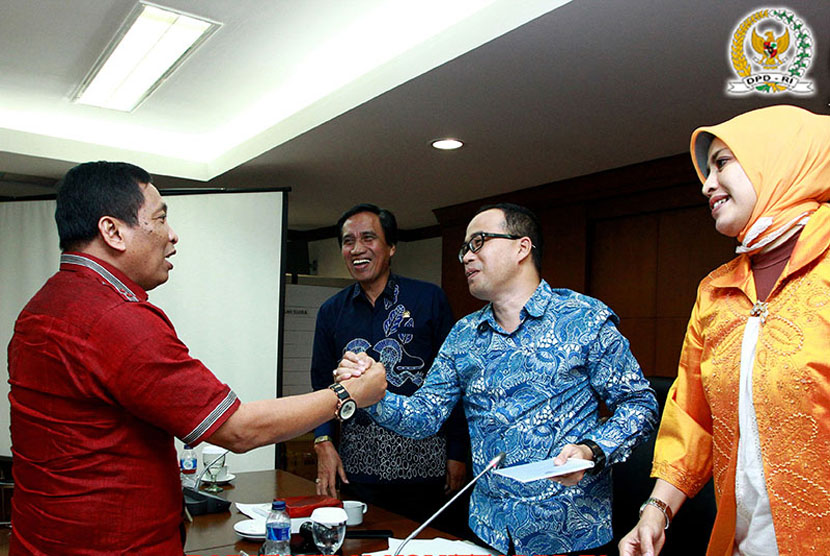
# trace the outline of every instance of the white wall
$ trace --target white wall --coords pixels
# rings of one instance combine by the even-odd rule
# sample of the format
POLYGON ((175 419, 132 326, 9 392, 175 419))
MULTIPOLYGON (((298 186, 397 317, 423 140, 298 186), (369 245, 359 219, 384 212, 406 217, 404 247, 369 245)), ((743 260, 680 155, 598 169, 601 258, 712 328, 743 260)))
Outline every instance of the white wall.
MULTIPOLYGON (((440 286, 441 280, 441 257, 442 241, 440 237, 411 242, 398 241, 396 252, 392 260, 392 270, 397 274, 434 283, 440 286)), ((317 261, 317 276, 350 278, 350 276, 345 266, 336 237, 309 243, 309 261, 317 261)))
MULTIPOLYGON (((180 237, 168 282, 150 292, 150 302, 159 306, 169 317, 182 341, 187 345, 192 356, 199 359, 222 381, 228 384, 243 402, 274 398, 277 390, 277 340, 281 317, 279 310, 279 278, 280 272, 283 192, 252 192, 247 193, 203 194, 165 197, 171 225, 180 237)), ((275 447, 270 444, 242 454, 229 455, 227 462, 232 472, 274 469, 275 447)))
POLYGON ((323 302, 338 292, 342 288, 292 284, 286 284, 285 295, 283 365, 283 396, 306 393, 312 390, 310 378, 310 367, 313 348, 313 342, 317 313, 323 302))

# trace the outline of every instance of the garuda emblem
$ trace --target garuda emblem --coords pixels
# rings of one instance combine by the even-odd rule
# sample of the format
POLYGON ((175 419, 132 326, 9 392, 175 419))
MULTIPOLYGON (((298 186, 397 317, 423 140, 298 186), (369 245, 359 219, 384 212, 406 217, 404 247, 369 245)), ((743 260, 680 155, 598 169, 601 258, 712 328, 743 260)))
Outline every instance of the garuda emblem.
POLYGON ((758 25, 753 29, 752 42, 752 48, 762 56, 755 61, 766 68, 774 68, 785 62, 780 57, 789 49, 790 40, 789 29, 785 29, 784 33, 780 36, 776 38, 773 31, 769 30, 765 32, 763 37, 756 32, 758 25))
POLYGON ((781 8, 765 8, 751 13, 742 20, 735 29, 729 47, 729 58, 733 69, 740 81, 729 81, 727 92, 734 95, 751 93, 762 94, 788 93, 813 95, 812 81, 805 78, 812 59, 814 45, 811 32, 807 25, 791 11, 781 8))

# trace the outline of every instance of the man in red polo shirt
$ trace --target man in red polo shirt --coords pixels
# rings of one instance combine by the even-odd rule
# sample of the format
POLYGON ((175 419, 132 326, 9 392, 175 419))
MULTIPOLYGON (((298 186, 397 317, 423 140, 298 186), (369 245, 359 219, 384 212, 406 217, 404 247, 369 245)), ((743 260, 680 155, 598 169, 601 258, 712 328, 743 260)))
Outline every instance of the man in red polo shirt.
MULTIPOLYGON (((182 500, 173 436, 193 445, 205 440, 238 453, 291 438, 329 420, 344 403, 332 389, 286 398, 241 403, 229 386, 219 381, 201 362, 191 357, 163 311, 149 303, 147 292, 167 280, 178 237, 168 223, 166 205, 145 170, 125 163, 96 162, 79 165, 67 173, 58 192, 56 216, 62 252, 60 269, 29 302, 19 316, 8 352, 15 491, 12 504, 11 554, 183 554, 180 532, 182 500)), ((342 383, 360 408, 377 402, 387 386, 383 372, 375 376, 342 383)))

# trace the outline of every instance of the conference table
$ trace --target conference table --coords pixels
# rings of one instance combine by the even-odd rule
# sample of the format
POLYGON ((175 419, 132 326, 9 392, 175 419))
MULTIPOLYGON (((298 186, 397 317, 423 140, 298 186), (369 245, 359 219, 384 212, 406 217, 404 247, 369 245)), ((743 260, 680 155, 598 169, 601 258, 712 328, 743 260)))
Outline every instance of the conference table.
MULTIPOLYGON (((237 510, 233 502, 248 503, 266 503, 278 498, 316 494, 315 483, 282 470, 236 473, 235 479, 218 495, 232 502, 230 511, 196 516, 188 526, 185 553, 189 555, 238 555, 243 551, 252 556, 257 554, 262 543, 241 539, 233 529, 235 523, 249 518, 237 510)), ((409 535, 419 524, 407 518, 375 506, 369 505, 362 524, 347 529, 353 531, 364 529, 387 529, 393 531, 395 537, 401 539, 409 535)), ((342 554, 346 556, 386 550, 388 546, 388 539, 360 539, 346 538, 342 547, 342 554)), ((419 534, 417 538, 431 538, 440 537, 452 539, 456 537, 429 527, 419 534)))
MULTIPOLYGON (((232 502, 230 511, 196 516, 187 526, 187 538, 185 546, 185 555, 214 555, 218 556, 239 555, 243 552, 256 556, 262 543, 240 538, 233 529, 235 523, 249 518, 238 511, 233 503, 265 503, 281 497, 312 495, 316 493, 314 483, 298 476, 281 470, 272 471, 240 472, 232 482, 223 487, 224 491, 218 495, 232 502)), ((363 523, 347 530, 376 529, 390 529, 396 538, 402 539, 409 535, 419 524, 407 518, 369 504, 363 523)), ((346 538, 342 546, 342 555, 347 556, 387 550, 388 539, 358 539, 346 538)), ((429 527, 419 534, 417 538, 437 538, 457 539, 457 537, 429 527)), ((10 530, 3 527, 0 531, 0 556, 8 555, 10 530)))

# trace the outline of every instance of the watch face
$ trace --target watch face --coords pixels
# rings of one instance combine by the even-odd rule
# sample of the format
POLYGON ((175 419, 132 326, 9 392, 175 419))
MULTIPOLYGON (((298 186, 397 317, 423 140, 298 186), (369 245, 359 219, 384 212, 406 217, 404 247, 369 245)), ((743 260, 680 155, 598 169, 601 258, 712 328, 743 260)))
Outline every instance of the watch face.
POLYGON ((344 401, 339 410, 341 420, 345 420, 344 421, 349 419, 353 416, 357 409, 357 405, 355 401, 351 399, 344 401))

